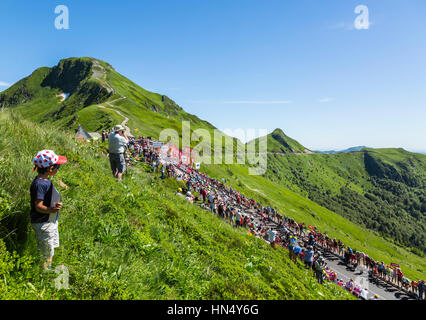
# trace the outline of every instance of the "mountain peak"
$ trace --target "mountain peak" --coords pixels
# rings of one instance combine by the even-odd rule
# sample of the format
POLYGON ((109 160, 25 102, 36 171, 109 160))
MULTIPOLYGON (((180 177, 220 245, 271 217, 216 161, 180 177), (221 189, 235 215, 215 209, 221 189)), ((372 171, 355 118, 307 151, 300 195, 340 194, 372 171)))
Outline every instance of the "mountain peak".
POLYGON ((278 128, 276 128, 272 133, 272 134, 279 135, 285 135, 282 129, 278 128))
POLYGON ((295 140, 289 137, 284 133, 282 129, 278 128, 271 133, 267 135, 267 148, 269 153, 282 154, 292 154, 309 153, 313 153, 295 140))
POLYGON ((58 64, 52 67, 38 68, 29 76, 19 81, 6 90, 0 93, 0 108, 13 107, 23 111, 29 119, 39 122, 49 119, 64 128, 75 129, 79 122, 86 130, 93 131, 110 128, 115 124, 120 122, 124 116, 120 112, 127 113, 128 118, 132 121, 131 125, 139 131, 151 136, 157 136, 165 126, 176 128, 182 119, 190 120, 195 127, 213 130, 214 126, 194 115, 187 113, 175 102, 167 96, 152 92, 144 89, 117 72, 109 63, 93 57, 68 57, 60 60, 58 64), (152 121, 156 120, 158 126, 153 126, 152 121), (66 95, 66 99, 58 99, 66 95))

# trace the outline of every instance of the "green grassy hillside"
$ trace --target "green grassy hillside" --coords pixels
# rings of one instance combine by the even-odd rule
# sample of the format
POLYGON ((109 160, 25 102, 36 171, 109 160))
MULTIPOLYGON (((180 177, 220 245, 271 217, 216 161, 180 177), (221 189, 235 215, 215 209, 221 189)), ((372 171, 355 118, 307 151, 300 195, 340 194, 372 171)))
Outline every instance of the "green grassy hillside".
POLYGON ((0 251, 0 299, 217 299, 353 299, 348 294, 334 284, 319 286, 305 269, 290 262, 284 249, 279 248, 273 249, 261 240, 248 236, 246 231, 236 229, 205 211, 173 195, 178 185, 174 180, 162 181, 140 167, 128 173, 123 184, 114 179, 109 171, 108 159, 97 145, 76 142, 72 137, 49 124, 39 125, 26 121, 8 111, 1 111, 0 116, 0 150, 0 251), (68 157, 69 163, 63 166, 53 180, 57 187, 61 180, 68 188, 59 188, 65 205, 61 213, 60 228, 61 247, 54 256, 54 265, 65 265, 70 271, 69 290, 55 290, 45 276, 39 277, 40 270, 36 262, 37 251, 33 232, 29 224, 29 187, 34 176, 31 165, 31 159, 38 149, 50 148, 68 157), (4 242, 9 250, 5 251, 4 242))
POLYGON ((402 149, 368 149, 358 152, 333 154, 285 155, 269 155, 267 177, 271 180, 299 193, 323 206, 364 227, 378 231, 383 236, 393 240, 402 245, 412 247, 413 252, 422 255, 426 249, 426 156, 408 152, 402 149))

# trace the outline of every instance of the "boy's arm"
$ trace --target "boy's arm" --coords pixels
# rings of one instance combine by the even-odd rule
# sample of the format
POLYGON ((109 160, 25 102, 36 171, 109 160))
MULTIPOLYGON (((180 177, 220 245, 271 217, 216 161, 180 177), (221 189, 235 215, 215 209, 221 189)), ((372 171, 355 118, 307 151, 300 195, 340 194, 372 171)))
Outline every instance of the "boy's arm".
POLYGON ((43 205, 43 200, 36 200, 35 203, 35 208, 38 213, 47 214, 55 213, 59 211, 60 211, 61 207, 62 207, 62 203, 58 203, 57 202, 56 207, 48 207, 43 205))

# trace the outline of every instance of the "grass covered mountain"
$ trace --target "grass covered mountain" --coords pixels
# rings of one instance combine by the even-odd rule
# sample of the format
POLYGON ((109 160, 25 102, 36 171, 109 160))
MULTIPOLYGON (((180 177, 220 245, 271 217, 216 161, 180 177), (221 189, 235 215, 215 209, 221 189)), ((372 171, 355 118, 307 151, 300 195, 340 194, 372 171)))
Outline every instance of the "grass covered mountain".
POLYGON ((377 231, 383 236, 393 240, 404 246, 412 247, 413 252, 423 255, 426 250, 426 156, 408 152, 402 149, 364 149, 358 152, 332 154, 286 155, 268 154, 268 169, 266 175, 269 179, 303 195, 321 205, 362 226, 377 231))
POLYGON ((181 132, 181 120, 191 121, 191 130, 201 128, 213 131, 215 127, 193 115, 187 113, 167 96, 150 92, 140 87, 114 70, 112 66, 105 62, 94 58, 68 58, 60 61, 58 65, 51 68, 44 67, 36 70, 31 74, 0 94, 0 107, 12 108, 22 113, 25 118, 38 122, 53 122, 58 127, 64 129, 76 129, 79 123, 89 132, 99 131, 103 129, 107 129, 124 120, 123 115, 129 118, 128 126, 146 135, 157 136, 164 128, 171 128, 181 132), (59 95, 65 93, 70 95, 64 102, 59 95), (116 111, 120 112, 123 116, 119 115, 116 111))
MULTIPOLYGON (((63 60, 54 68, 41 68, 0 94, 0 107, 4 108, 1 125, 7 128, 0 133, 0 147, 11 152, 12 158, 0 157, 1 212, 4 219, 0 218, 0 237, 5 239, 9 252, 17 250, 19 256, 12 258, 6 253, 2 261, 11 260, 6 277, 15 280, 18 289, 27 297, 40 294, 39 288, 46 288, 47 284, 38 282, 31 270, 19 273, 13 265, 23 265, 18 260, 33 259, 35 247, 27 215, 28 188, 32 174, 27 164, 39 149, 50 148, 69 157, 70 163, 61 170, 60 177, 70 188, 61 192, 71 205, 64 210, 62 231, 67 239, 55 263, 77 265, 71 272, 72 277, 85 277, 94 288, 84 285, 83 280, 72 278, 78 291, 68 297, 103 298, 147 297, 152 298, 261 298, 308 299, 318 297, 312 282, 305 283, 301 295, 290 293, 294 288, 284 283, 292 278, 310 280, 306 273, 291 272, 286 281, 280 273, 289 267, 284 252, 260 251, 253 256, 249 248, 238 246, 233 248, 234 234, 215 234, 221 223, 198 209, 176 201, 173 195, 177 185, 173 182, 160 183, 142 170, 129 173, 124 185, 119 185, 110 177, 108 161, 97 146, 81 145, 72 140, 72 134, 79 122, 88 132, 109 128, 124 119, 116 111, 129 118, 128 125, 134 134, 150 135, 156 138, 163 128, 173 128, 181 134, 181 120, 191 121, 191 131, 199 127, 212 133, 214 126, 186 112, 166 96, 147 91, 116 72, 108 63, 92 58, 72 58, 63 60), (201 284, 189 283, 195 294, 187 292, 183 283, 190 280, 183 275, 191 260, 203 259, 205 274, 211 274, 211 264, 221 275, 216 278, 197 278, 201 284), (264 258, 266 264, 274 269, 265 278, 259 270, 251 267, 257 263, 264 258), (22 285, 20 275, 36 281, 34 292, 22 285), (127 256, 131 257, 126 277, 121 278, 123 268, 121 261, 127 256), (240 291, 228 274, 247 280, 240 291), (261 282, 272 284, 277 291, 267 291, 261 282), (223 261, 235 259, 236 270, 223 261), (136 247, 143 252, 152 250, 152 254, 133 253, 136 247), (216 287, 214 296, 207 293, 215 282, 216 287), (133 287, 117 293, 111 288, 133 287), (63 92, 71 95, 63 102, 60 96, 63 92), (36 129, 37 134, 31 138, 31 126, 36 129), (130 268, 138 270, 132 279, 130 268), (9 125, 21 128, 14 133, 9 125), (223 250, 223 245, 236 250, 232 251, 223 250), (79 226, 80 218, 85 219, 84 226, 79 226), (275 264, 284 265, 284 269, 276 269, 275 264), (148 292, 144 295, 139 294, 141 288, 148 292), (203 244, 200 248, 195 245, 199 240, 203 244), (243 269, 248 270, 251 275, 245 275, 243 269), (148 272, 143 268, 155 268, 148 272), (101 285, 111 289, 102 290, 101 285), (181 277, 173 282, 173 277, 181 277)), ((378 233, 337 214, 337 209, 319 205, 308 199, 309 194, 288 174, 290 183, 277 174, 272 176, 273 169, 286 175, 289 171, 283 159, 313 159, 321 155, 314 154, 278 129, 268 136, 268 173, 264 176, 250 176, 247 165, 203 165, 201 170, 218 179, 225 178, 235 188, 265 205, 272 205, 285 215, 312 225, 349 245, 383 261, 400 263, 408 277, 419 280, 426 271, 426 261, 400 245, 385 239, 378 233)), ((343 178, 337 183, 329 179, 324 187, 338 190, 343 178)), ((303 172, 304 168, 297 169, 298 162, 287 164, 294 170, 303 172)), ((337 165, 324 171, 324 175, 339 169, 337 165)), ((57 292, 43 297, 57 297, 57 292)), ((317 177, 319 186, 323 180, 317 177)), ((240 142, 234 138, 234 145, 240 142)))

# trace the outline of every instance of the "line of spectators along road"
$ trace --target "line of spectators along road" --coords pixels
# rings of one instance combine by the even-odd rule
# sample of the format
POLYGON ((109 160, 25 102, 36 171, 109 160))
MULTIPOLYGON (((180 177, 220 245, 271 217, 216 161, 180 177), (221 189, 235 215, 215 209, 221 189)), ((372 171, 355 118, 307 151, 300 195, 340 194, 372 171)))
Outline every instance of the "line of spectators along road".
MULTIPOLYGON (((371 280, 376 282, 380 280, 396 286, 421 300, 424 299, 425 280, 411 281, 404 276, 399 265, 391 263, 389 266, 382 261, 377 261, 366 254, 343 244, 340 240, 331 238, 326 234, 321 233, 316 227, 299 223, 288 217, 284 217, 276 209, 269 206, 265 207, 253 199, 248 198, 231 187, 225 179, 219 180, 211 178, 205 174, 176 162, 153 147, 151 137, 127 138, 123 126, 117 125, 110 134, 102 131, 102 142, 108 139, 111 165, 114 176, 120 179, 127 166, 132 166, 139 162, 149 163, 152 167, 154 173, 161 172, 161 178, 174 178, 185 183, 185 191, 181 187, 175 195, 184 197, 192 203, 197 202, 204 208, 209 210, 236 227, 244 227, 250 230, 249 234, 266 240, 273 246, 280 245, 288 248, 290 257, 295 263, 297 256, 305 263, 306 267, 313 270, 316 278, 321 284, 325 280, 333 281, 363 299, 367 299, 368 293, 366 289, 356 285, 352 278, 344 284, 334 271, 329 268, 320 254, 321 250, 340 256, 347 266, 352 266, 354 270, 359 266, 365 267, 368 271, 371 280), (298 241, 296 236, 302 237, 298 241)), ((377 294, 370 299, 378 299, 377 294)))

